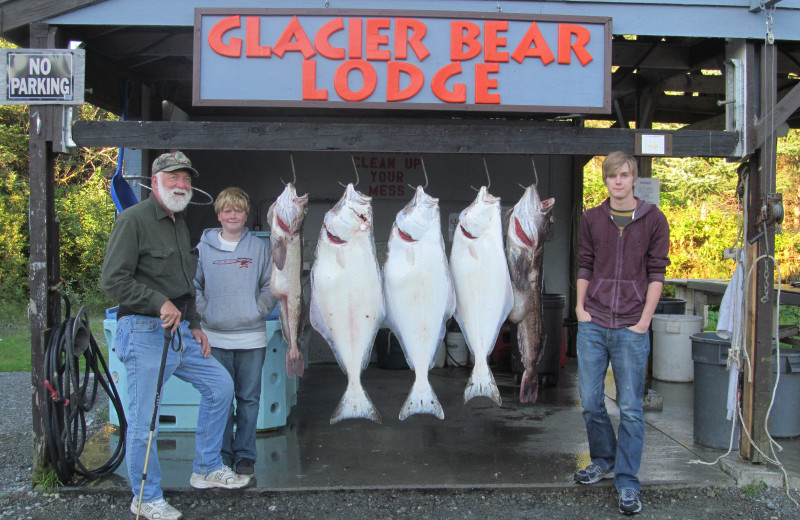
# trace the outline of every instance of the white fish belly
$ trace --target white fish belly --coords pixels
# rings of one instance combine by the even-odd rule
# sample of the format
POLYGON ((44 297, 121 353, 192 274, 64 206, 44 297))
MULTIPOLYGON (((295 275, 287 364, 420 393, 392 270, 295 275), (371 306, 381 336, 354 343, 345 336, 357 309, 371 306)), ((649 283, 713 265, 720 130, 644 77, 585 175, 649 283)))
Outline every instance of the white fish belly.
POLYGON ((337 247, 322 243, 318 249, 313 274, 313 297, 317 307, 311 313, 312 324, 328 341, 348 376, 358 375, 370 351, 376 334, 384 315, 383 291, 376 261, 368 244, 361 247, 352 240, 340 253, 344 268, 337 261, 337 247))
POLYGON ((398 239, 390 243, 390 252, 384 267, 384 277, 387 318, 400 339, 407 359, 417 372, 428 370, 431 364, 442 336, 444 323, 451 313, 454 296, 452 282, 444 254, 439 244, 429 244, 422 242, 410 244, 398 239), (413 264, 408 260, 413 257, 413 264))
POLYGON ((513 295, 505 256, 502 245, 490 240, 477 239, 470 241, 456 234, 452 248, 450 264, 456 295, 456 315, 468 345, 477 359, 485 358, 491 351, 495 343, 497 335, 513 304, 513 295))

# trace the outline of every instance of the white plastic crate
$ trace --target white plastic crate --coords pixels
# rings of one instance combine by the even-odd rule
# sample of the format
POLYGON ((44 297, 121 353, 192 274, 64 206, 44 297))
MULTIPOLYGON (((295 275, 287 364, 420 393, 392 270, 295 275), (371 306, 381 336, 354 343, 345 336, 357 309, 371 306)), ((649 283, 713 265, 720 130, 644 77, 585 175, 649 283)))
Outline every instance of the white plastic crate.
MULTIPOLYGON (((259 413, 257 421, 257 430, 266 430, 284 426, 288 415, 297 398, 297 378, 287 378, 285 364, 286 344, 280 332, 280 321, 267 319, 267 334, 270 338, 262 374, 262 383, 259 413)), ((162 391, 162 400, 159 412, 159 431, 192 432, 196 430, 200 394, 192 385, 175 377, 171 377, 166 383, 162 391)), ((119 393, 123 406, 127 413, 128 396, 127 377, 124 365, 117 357, 113 350, 117 323, 115 319, 109 318, 104 321, 104 331, 109 347, 107 360, 110 373, 119 393)), ((109 422, 119 427, 119 418, 112 404, 109 405, 109 422)))

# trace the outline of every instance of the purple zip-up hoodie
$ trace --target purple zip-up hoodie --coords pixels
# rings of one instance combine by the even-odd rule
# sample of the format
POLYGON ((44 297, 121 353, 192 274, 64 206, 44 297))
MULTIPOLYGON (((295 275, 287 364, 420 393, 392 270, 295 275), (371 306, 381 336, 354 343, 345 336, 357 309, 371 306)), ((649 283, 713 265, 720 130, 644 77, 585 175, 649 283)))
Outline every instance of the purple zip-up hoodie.
POLYGON ((668 256, 669 246, 669 227, 665 216, 657 207, 639 199, 631 222, 621 231, 610 214, 610 202, 607 198, 601 205, 585 211, 581 220, 577 277, 589 281, 583 308, 592 316, 593 322, 603 327, 615 329, 636 325, 643 312, 648 284, 652 282, 664 281, 666 268, 670 263, 668 256))

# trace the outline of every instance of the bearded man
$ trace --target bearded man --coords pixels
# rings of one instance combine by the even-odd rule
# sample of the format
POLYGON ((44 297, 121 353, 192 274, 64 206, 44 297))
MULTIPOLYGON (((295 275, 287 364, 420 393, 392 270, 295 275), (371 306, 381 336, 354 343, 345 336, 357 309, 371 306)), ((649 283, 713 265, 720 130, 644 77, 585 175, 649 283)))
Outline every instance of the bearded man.
POLYGON ((195 307, 195 290, 193 280, 197 266, 197 252, 193 250, 183 213, 191 198, 192 179, 199 176, 186 155, 180 152, 161 154, 152 165, 152 196, 119 214, 109 239, 101 279, 102 288, 119 303, 114 351, 126 368, 128 387, 126 462, 133 496, 130 511, 148 519, 174 520, 181 518, 181 513, 166 502, 160 485, 161 473, 155 441, 151 443, 145 482, 140 495, 162 356, 167 330, 171 337, 164 369, 164 383, 173 375, 193 385, 201 394, 195 440, 195 457, 189 485, 199 489, 216 488, 235 489, 248 485, 250 478, 238 475, 223 463, 220 453, 224 431, 233 395, 233 385, 229 372, 212 357, 208 340, 200 325, 200 318, 195 307))

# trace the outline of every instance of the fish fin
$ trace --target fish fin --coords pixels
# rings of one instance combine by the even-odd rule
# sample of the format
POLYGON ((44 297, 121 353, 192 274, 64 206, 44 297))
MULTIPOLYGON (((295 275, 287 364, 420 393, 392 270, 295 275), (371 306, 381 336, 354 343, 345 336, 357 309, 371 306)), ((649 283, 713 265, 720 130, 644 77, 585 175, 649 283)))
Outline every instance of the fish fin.
POLYGON ((478 253, 477 248, 474 241, 471 242, 468 247, 468 251, 473 258, 477 260, 478 258, 478 253))
POLYGON ((464 402, 466 403, 473 398, 478 397, 487 397, 499 405, 502 405, 502 400, 497 386, 491 371, 486 362, 480 363, 476 362, 465 389, 464 398, 464 402))
POLYGON ((330 424, 334 424, 345 419, 353 419, 362 418, 371 420, 379 423, 383 423, 381 417, 374 405, 364 390, 362 386, 352 386, 349 385, 337 407, 334 411, 330 419, 330 424))
POLYGON ((521 381, 520 393, 519 395, 520 403, 527 403, 532 404, 536 402, 538 397, 538 375, 535 369, 531 370, 526 369, 523 374, 521 381))
POLYGON ((426 385, 418 384, 416 380, 399 414, 399 419, 404 420, 411 415, 418 414, 428 414, 433 415, 440 419, 444 419, 444 413, 441 405, 432 387, 429 383, 426 385))
POLYGON ((275 266, 278 270, 283 270, 286 261, 287 253, 287 245, 285 240, 277 239, 271 241, 272 251, 272 259, 275 266))
POLYGON ((335 258, 337 263, 341 269, 346 269, 345 264, 346 264, 345 259, 345 255, 343 249, 344 248, 338 247, 336 250, 335 258))

